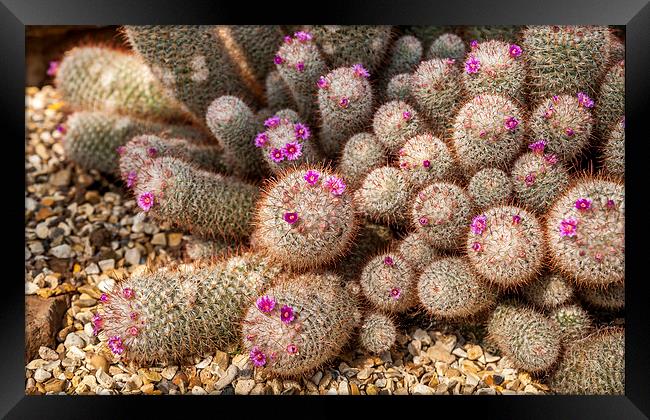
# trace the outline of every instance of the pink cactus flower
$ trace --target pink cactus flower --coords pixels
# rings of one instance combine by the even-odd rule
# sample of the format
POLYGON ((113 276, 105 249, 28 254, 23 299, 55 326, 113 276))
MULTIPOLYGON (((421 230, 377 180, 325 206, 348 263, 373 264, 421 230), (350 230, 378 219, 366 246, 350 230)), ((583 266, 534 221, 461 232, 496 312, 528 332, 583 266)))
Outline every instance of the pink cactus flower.
POLYGON ((297 353, 298 351, 298 347, 294 344, 292 343, 287 346, 286 350, 288 354, 292 354, 292 355, 297 353))
POLYGON ((265 295, 257 299, 256 304, 257 308, 262 312, 264 313, 268 313, 272 312, 274 308, 276 303, 274 299, 270 297, 265 295))
POLYGON ((147 212, 153 207, 154 203, 154 197, 153 193, 149 192, 145 192, 140 194, 137 201, 139 206, 143 211, 147 212))
POLYGON ((299 217, 297 212, 286 212, 285 214, 284 212, 283 218, 288 224, 292 225, 296 223, 298 221, 299 217))
POLYGON ((253 362, 254 366, 259 367, 264 366, 266 363, 266 355, 259 349, 260 348, 256 346, 254 347, 253 347, 249 354, 249 359, 253 362))
POLYGON ((342 195, 346 188, 346 185, 342 179, 335 176, 331 176, 326 179, 324 184, 327 189, 329 189, 331 194, 337 196, 342 195))
POLYGON ((569 127, 565 129, 565 132, 568 137, 570 137, 574 136, 575 132, 572 128, 569 127))
POLYGON ((513 218, 513 224, 518 225, 521 221, 521 217, 518 215, 513 215, 512 220, 513 218))
POLYGON ((264 126, 268 128, 271 128, 275 127, 279 125, 281 121, 279 116, 272 116, 264 121, 264 126))
POLYGON ((370 74, 367 69, 366 70, 362 64, 355 64, 353 67, 354 72, 355 76, 367 78, 371 75, 370 74))
POLYGON ((127 287, 122 289, 122 294, 124 298, 130 300, 134 298, 135 296, 135 291, 131 288, 127 287))
POLYGON ((254 143, 256 147, 260 148, 264 146, 268 141, 268 135, 264 132, 262 132, 257 134, 254 140, 254 143))
POLYGON ((419 218, 418 221, 420 225, 425 226, 429 224, 429 219, 425 216, 423 216, 419 218))
POLYGON ((423 160, 423 164, 422 162, 423 167, 428 168, 430 167, 431 163, 429 160, 423 160))
POLYGON ((136 326, 132 326, 127 329, 127 333, 132 336, 137 336, 139 331, 137 327, 136 326))
POLYGON ((565 218, 560 223, 559 229, 561 236, 566 237, 572 237, 576 236, 577 231, 577 227, 578 221, 574 218, 565 218))
POLYGON ((282 321, 286 324, 288 324, 292 322, 295 318, 294 311, 292 307, 287 305, 284 305, 281 309, 280 317, 282 321))
POLYGON ((538 141, 533 143, 529 145, 529 149, 531 149, 534 153, 541 154, 544 152, 545 147, 547 143, 545 140, 540 140, 538 141))
POLYGON ((402 118, 407 121, 411 119, 412 117, 412 113, 409 111, 404 111, 402 114, 402 118))
POLYGON ((58 61, 50 61, 49 64, 47 71, 47 75, 52 77, 56 76, 57 73, 60 65, 60 62, 58 61))
POLYGON ((302 146, 300 143, 296 142, 289 142, 291 143, 287 143, 283 149, 284 156, 289 160, 291 161, 296 160, 302 155, 302 146))
POLYGON ((487 226, 487 217, 484 215, 479 215, 475 217, 474 217, 471 223, 471 232, 476 235, 480 235, 483 233, 487 226))
POLYGON ((305 65, 303 61, 298 61, 295 65, 296 70, 299 72, 303 72, 305 67, 305 65))
POLYGON ((274 58, 274 63, 277 65, 279 65, 283 63, 284 61, 282 57, 278 55, 275 55, 274 58))
POLYGON ((509 48, 509 55, 514 58, 515 58, 519 57, 522 53, 522 48, 519 46, 515 44, 511 44, 509 48))
POLYGON ((275 162, 279 162, 283 161, 285 157, 282 150, 281 149, 273 148, 269 153, 269 157, 275 162))
POLYGON ((584 211, 588 210, 591 208, 592 200, 591 200, 587 198, 581 198, 575 201, 575 208, 579 210, 584 211))
POLYGON ((301 123, 297 123, 295 124, 294 125, 294 132, 296 139, 298 139, 307 140, 310 136, 311 135, 309 127, 306 125, 301 123))
POLYGON ((472 250, 474 250, 476 252, 480 252, 482 249, 482 245, 478 242, 474 242, 472 245, 472 250))
POLYGON ((308 184, 312 185, 312 186, 316 184, 318 180, 320 175, 317 171, 312 170, 308 170, 304 177, 308 184))
POLYGON ((294 33, 294 37, 299 41, 302 42, 306 42, 311 40, 312 39, 312 35, 310 33, 303 31, 299 31, 294 33))
POLYGON ((340 98, 338 105, 342 108, 345 109, 349 106, 349 100, 347 97, 344 97, 340 98))
POLYGON ((395 287, 390 290, 390 298, 391 296, 394 300, 398 300, 401 296, 401 289, 397 287, 395 287))
POLYGON ((114 336, 110 338, 109 337, 108 344, 107 342, 109 348, 112 352, 112 353, 116 355, 120 355, 124 353, 125 350, 124 345, 120 336, 114 336))
POLYGON ((473 74, 478 73, 479 69, 480 69, 481 65, 480 61, 475 57, 471 54, 465 63, 465 70, 467 74, 473 74))
POLYGON ((519 122, 516 118, 511 116, 511 117, 508 118, 505 123, 505 126, 508 130, 513 131, 515 130, 519 123, 519 122))
POLYGON ((534 172, 529 172, 531 173, 527 174, 524 180, 526 186, 530 186, 534 184, 536 179, 536 176, 534 172))
POLYGON ((577 95, 579 105, 583 106, 587 108, 592 108, 594 105, 594 101, 587 94, 583 92, 579 92, 577 95))
POLYGON ((325 77, 321 76, 320 76, 317 82, 317 84, 318 88, 325 89, 329 87, 329 82, 325 77))
POLYGON ((126 184, 128 188, 130 188, 134 186, 137 180, 137 172, 135 171, 130 171, 128 174, 126 184))

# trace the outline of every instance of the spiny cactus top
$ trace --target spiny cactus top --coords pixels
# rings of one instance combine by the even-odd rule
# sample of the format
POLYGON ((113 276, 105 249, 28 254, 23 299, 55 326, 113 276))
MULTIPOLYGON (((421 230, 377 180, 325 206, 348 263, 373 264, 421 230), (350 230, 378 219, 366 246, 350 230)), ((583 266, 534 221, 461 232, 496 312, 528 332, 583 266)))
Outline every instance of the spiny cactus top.
POLYGON ((371 352, 377 354, 389 350, 395 344, 397 333, 397 329, 393 320, 388 315, 377 312, 367 314, 360 329, 359 340, 362 347, 371 352))
POLYGON ((389 313, 399 313, 404 312, 417 303, 417 295, 415 274, 411 266, 402 255, 390 252, 376 255, 367 262, 360 277, 360 283, 364 295, 372 305, 381 311, 389 313))
POLYGON ((454 167, 455 162, 450 150, 443 141, 429 133, 426 133, 416 136, 408 140, 398 152, 399 158, 399 166, 402 171, 406 173, 411 185, 416 188, 423 187, 431 182, 448 178, 454 175, 454 167))
POLYGON ((407 140, 424 131, 424 125, 415 109, 405 102, 399 101, 392 101, 384 104, 376 111, 373 121, 373 130, 378 139, 390 153, 396 153, 404 144, 407 140))

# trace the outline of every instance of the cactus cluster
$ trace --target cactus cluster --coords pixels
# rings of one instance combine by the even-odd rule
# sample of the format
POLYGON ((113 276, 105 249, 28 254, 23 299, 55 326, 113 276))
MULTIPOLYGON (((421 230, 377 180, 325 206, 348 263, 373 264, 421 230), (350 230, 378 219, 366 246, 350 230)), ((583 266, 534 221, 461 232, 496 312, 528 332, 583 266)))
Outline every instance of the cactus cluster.
POLYGON ((193 235, 182 251, 192 262, 185 267, 131 274, 103 299, 94 324, 111 352, 145 365, 213 351, 236 340, 254 367, 282 377, 305 375, 336 358, 353 338, 368 353, 384 353, 394 345, 401 325, 416 313, 459 325, 483 323, 492 341, 513 367, 549 377, 556 392, 615 393, 622 392, 622 330, 602 330, 605 317, 620 314, 625 305, 624 258, 625 193, 624 48, 608 28, 599 26, 458 27, 350 26, 126 26, 123 32, 132 52, 102 47, 79 47, 67 53, 57 71, 56 84, 71 114, 62 128, 65 155, 80 166, 119 176, 145 216, 193 235))

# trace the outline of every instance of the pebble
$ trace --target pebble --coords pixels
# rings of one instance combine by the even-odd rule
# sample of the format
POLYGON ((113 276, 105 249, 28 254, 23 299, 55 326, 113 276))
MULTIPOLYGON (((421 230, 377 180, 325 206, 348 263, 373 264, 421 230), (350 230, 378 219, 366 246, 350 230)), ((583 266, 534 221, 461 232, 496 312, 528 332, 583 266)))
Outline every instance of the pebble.
POLYGON ((467 350, 467 358, 471 360, 476 360, 483 355, 483 351, 481 347, 477 345, 471 345, 467 350))
POLYGON ((168 380, 172 380, 177 372, 178 368, 177 366, 170 366, 166 367, 162 370, 161 375, 162 377, 168 380))
POLYGON ((179 246, 182 240, 183 234, 181 233, 171 233, 169 234, 168 235, 168 245, 171 247, 175 247, 179 246))
POLYGON ((220 390, 231 384, 237 375, 239 369, 236 365, 232 364, 228 368, 225 373, 225 375, 220 378, 215 384, 215 389, 220 390))
POLYGON ((107 272, 105 271, 113 270, 115 267, 115 260, 113 259, 106 259, 108 260, 103 260, 98 262, 100 268, 102 272, 107 272))
POLYGON ((84 270, 87 275, 95 275, 100 273, 100 270, 96 263, 92 263, 86 267, 85 270, 84 270))
POLYGON ((136 247, 132 248, 129 248, 125 253, 125 260, 127 264, 132 265, 138 265, 140 264, 141 254, 140 250, 136 247))
POLYGON ((25 295, 34 295, 39 289, 38 285, 32 282, 26 282, 25 285, 25 295))
POLYGON ((414 393, 412 394, 421 395, 432 395, 435 393, 434 389, 433 389, 428 386, 421 384, 417 384, 412 391, 414 393))
POLYGON ((49 233, 49 229, 47 225, 47 223, 43 222, 44 223, 39 223, 36 227, 35 232, 37 237, 41 239, 45 239, 48 237, 49 233))
POLYGON ((153 245, 159 245, 164 246, 167 244, 166 237, 165 233, 158 233, 153 236, 151 243, 153 245))
POLYGON ((84 348, 86 344, 84 340, 76 333, 74 332, 70 332, 66 337, 64 344, 67 349, 69 349, 75 346, 78 348, 84 348))
POLYGON ((58 393, 64 391, 65 387, 65 381, 58 379, 52 379, 50 380, 44 384, 44 388, 45 392, 51 392, 58 393))
POLYGON ((40 383, 41 383, 52 377, 51 373, 41 368, 40 368, 35 371, 33 376, 36 381, 40 383))
POLYGON ((110 376, 102 369, 98 369, 95 376, 99 384, 104 388, 108 389, 112 389, 115 383, 114 379, 110 376))
POLYGON ((195 386, 191 389, 191 393, 194 395, 207 395, 207 393, 204 388, 203 388, 199 386, 195 386))
POLYGON ((339 384, 337 392, 338 392, 338 395, 349 395, 349 387, 347 382, 345 381, 343 381, 339 383, 339 384))
POLYGON ((252 379, 245 379, 237 382, 235 386, 235 394, 244 395, 248 395, 255 386, 255 381, 252 379))
POLYGON ((41 346, 39 349, 39 355, 42 359, 50 361, 57 360, 59 360, 59 356, 57 352, 49 347, 41 346))
POLYGON ((65 244, 64 244, 56 246, 50 249, 50 254, 58 258, 65 259, 70 258, 72 255, 72 249, 69 245, 65 244))

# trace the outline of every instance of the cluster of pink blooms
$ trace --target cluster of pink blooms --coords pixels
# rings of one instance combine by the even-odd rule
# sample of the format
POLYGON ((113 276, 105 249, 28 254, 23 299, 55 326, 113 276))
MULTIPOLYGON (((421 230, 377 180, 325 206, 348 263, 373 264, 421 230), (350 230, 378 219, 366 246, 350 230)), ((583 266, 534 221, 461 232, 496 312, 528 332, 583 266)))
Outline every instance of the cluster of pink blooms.
MULTIPOLYGON (((266 295, 257 299, 256 304, 257 308, 263 313, 270 314, 274 310, 276 306, 276 302, 271 296, 266 295)), ((283 323, 288 324, 294 321, 295 317, 294 311, 292 307, 284 304, 280 310, 280 318, 283 323)))
POLYGON ((475 217, 474 217, 471 223, 471 232, 476 235, 480 235, 483 233, 487 226, 487 217, 484 215, 479 215, 475 217))
POLYGON ((578 92, 577 96, 579 104, 579 105, 583 106, 587 108, 591 108, 594 106, 594 102, 586 93, 582 92, 578 92))
MULTIPOLYGON (((323 185, 332 195, 337 196, 342 195, 346 188, 346 185, 342 178, 332 175, 325 179, 323 185)), ((308 184, 312 186, 316 185, 321 177, 320 173, 314 170, 308 170, 303 177, 308 184)))
MULTIPOLYGON (((311 136, 311 132, 308 126, 302 123, 295 123, 293 126, 295 141, 286 143, 282 148, 272 148, 269 152, 269 157, 275 162, 280 162, 286 159, 291 161, 296 160, 302 155, 302 146, 301 141, 308 140, 311 136)), ((288 119, 281 119, 277 115, 265 120, 264 124, 267 129, 272 129, 282 124, 292 124, 288 119)), ((268 143, 269 135, 267 131, 258 133, 254 139, 254 143, 256 147, 261 148, 265 147, 268 143)))
MULTIPOLYGON (((294 32, 293 38, 288 35, 284 36, 284 42, 287 44, 292 44, 296 40, 301 43, 305 43, 310 41, 312 39, 312 35, 307 32, 302 31, 294 32)), ((295 65, 296 70, 300 72, 304 71, 305 64, 301 61, 297 61, 295 65)), ((274 55, 274 62, 276 65, 280 65, 284 63, 284 59, 279 55, 274 55)))

